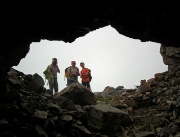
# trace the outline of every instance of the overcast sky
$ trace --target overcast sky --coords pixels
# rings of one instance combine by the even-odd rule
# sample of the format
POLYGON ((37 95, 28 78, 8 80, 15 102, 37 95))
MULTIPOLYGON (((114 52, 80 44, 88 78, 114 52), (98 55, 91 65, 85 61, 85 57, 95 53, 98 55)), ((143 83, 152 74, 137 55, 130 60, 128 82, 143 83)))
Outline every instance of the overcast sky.
MULTIPOLYGON (((42 40, 39 42, 33 42, 30 46, 30 50, 24 59, 23 58, 17 66, 12 67, 26 74, 32 74, 37 73, 44 78, 43 72, 48 65, 51 64, 52 58, 57 58, 59 67, 61 72, 58 76, 59 91, 66 87, 66 80, 64 80, 64 70, 66 67, 71 65, 72 60, 76 61, 76 66, 81 70, 79 63, 84 62, 86 67, 91 69, 92 73, 92 77, 91 88, 93 92, 102 92, 106 86, 110 86, 115 88, 119 86, 124 86, 124 88, 129 89, 134 88, 135 85, 140 85, 140 80, 144 79, 147 80, 154 77, 154 73, 159 73, 167 71, 167 65, 163 64, 162 57, 160 54, 160 44, 152 42, 142 42, 139 40, 129 38, 118 33, 116 30, 109 26, 91 32, 83 37, 78 38, 72 43, 66 43, 62 41, 54 41, 42 40)), ((47 84, 46 82, 45 87, 48 88, 47 84)), ((81 80, 79 77, 79 83, 81 80)))

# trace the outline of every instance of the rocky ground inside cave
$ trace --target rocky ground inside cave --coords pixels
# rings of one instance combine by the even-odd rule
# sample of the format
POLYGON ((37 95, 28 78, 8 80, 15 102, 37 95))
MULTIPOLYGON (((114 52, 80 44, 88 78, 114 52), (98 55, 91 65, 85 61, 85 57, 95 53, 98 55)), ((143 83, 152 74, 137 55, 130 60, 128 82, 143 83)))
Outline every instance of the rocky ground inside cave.
POLYGON ((137 88, 131 89, 124 89, 123 85, 116 88, 108 86, 101 92, 92 93, 79 83, 75 83, 65 88, 56 95, 52 96, 48 89, 44 88, 44 79, 37 74, 25 74, 12 68, 7 74, 6 83, 7 91, 0 91, 0 137, 30 137, 34 136, 41 137, 180 137, 180 70, 163 72, 155 74, 153 79, 145 80, 141 80, 137 88))

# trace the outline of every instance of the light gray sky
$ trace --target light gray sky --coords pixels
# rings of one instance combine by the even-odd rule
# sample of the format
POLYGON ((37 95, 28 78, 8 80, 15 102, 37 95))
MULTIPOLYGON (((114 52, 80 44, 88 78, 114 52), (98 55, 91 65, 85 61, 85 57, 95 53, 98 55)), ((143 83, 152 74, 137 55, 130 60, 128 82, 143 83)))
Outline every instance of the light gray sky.
MULTIPOLYGON (((61 72, 58 76, 59 91, 66 87, 66 79, 64 82, 64 70, 66 67, 71 65, 71 61, 74 60, 76 61, 76 66, 81 70, 79 63, 84 62, 86 67, 91 69, 92 73, 92 77, 91 88, 93 92, 102 92, 106 86, 110 86, 115 88, 119 86, 124 86, 124 88, 129 89, 134 88, 135 85, 140 85, 140 80, 154 78, 154 74, 163 72, 167 70, 167 66, 163 62, 162 57, 160 54, 160 44, 152 42, 142 42, 139 40, 129 38, 118 33, 115 29, 110 26, 108 26, 92 32, 83 37, 78 38, 72 43, 66 43, 62 41, 54 41, 42 40, 39 42, 33 42, 30 46, 30 50, 26 57, 19 62, 18 66, 14 66, 12 67, 26 74, 32 74, 37 73, 44 78, 43 72, 48 65, 51 64, 52 58, 56 57, 58 60, 58 64, 61 72)), ((46 82, 45 87, 48 88, 48 87, 46 82)), ((79 83, 81 80, 79 77, 79 83)))

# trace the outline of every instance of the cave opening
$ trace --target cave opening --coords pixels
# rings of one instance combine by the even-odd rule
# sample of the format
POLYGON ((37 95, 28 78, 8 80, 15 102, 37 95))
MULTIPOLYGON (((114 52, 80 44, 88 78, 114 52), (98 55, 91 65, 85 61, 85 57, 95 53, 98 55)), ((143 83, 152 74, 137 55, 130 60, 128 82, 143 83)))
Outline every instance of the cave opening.
MULTIPOLYGON (((18 65, 12 67, 26 74, 32 74, 37 73, 44 79, 43 72, 47 66, 51 63, 52 58, 56 57, 58 60, 58 64, 61 72, 58 76, 59 91, 66 87, 66 79, 64 79, 64 69, 68 66, 70 66, 72 60, 76 60, 76 66, 81 70, 79 63, 84 62, 86 67, 91 69, 93 78, 91 84, 91 88, 93 92, 102 92, 106 86, 110 86, 115 88, 119 86, 124 86, 124 88, 129 89, 136 87, 134 86, 140 84, 140 80, 145 79, 149 79, 153 77, 155 73, 167 71, 167 66, 163 62, 162 57, 159 52, 160 50, 160 44, 152 42, 142 42, 139 40, 132 39, 119 34, 116 30, 109 26, 106 26, 90 33, 83 37, 77 38, 74 42, 70 43, 66 43, 62 41, 54 41, 42 40, 39 42, 33 42, 30 46, 30 51, 23 60, 22 58, 18 65)), ((49 88, 46 82, 44 87, 49 88)), ((80 77, 77 81, 81 82, 80 77)))

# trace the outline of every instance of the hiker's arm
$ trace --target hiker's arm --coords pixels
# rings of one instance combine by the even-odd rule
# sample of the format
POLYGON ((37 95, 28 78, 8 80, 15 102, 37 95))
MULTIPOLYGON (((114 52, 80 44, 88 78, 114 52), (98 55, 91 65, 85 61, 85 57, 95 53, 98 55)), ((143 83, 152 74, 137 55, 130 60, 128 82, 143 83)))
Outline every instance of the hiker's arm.
POLYGON ((60 73, 60 70, 57 64, 56 68, 57 66, 57 72, 60 73))
POLYGON ((82 78, 82 72, 80 72, 80 78, 82 78))
POLYGON ((71 72, 70 76, 80 76, 77 74, 72 74, 71 72))
POLYGON ((60 73, 60 69, 58 67, 58 73, 60 73))
POLYGON ((83 74, 83 76, 85 76, 89 74, 89 70, 87 69, 86 73, 83 74))
POLYGON ((80 75, 78 71, 76 74, 72 74, 71 72, 70 76, 79 76, 80 75))
POLYGON ((79 69, 76 74, 76 76, 80 76, 79 69))

